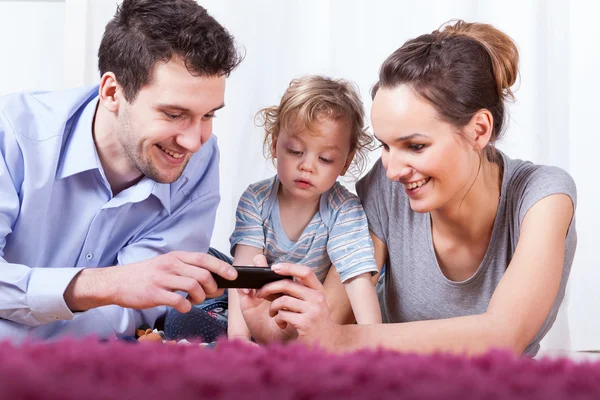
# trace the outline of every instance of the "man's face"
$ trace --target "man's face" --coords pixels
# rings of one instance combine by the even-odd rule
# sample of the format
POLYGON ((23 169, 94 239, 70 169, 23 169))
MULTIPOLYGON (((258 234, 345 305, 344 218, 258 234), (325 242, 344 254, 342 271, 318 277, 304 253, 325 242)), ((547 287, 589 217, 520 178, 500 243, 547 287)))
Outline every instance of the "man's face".
POLYGON ((180 177, 193 153, 197 152, 212 134, 212 120, 216 111, 224 105, 225 77, 192 76, 180 59, 173 58, 168 63, 156 63, 151 82, 141 89, 132 103, 124 101, 119 104, 116 136, 121 148, 121 154, 131 166, 149 178, 161 183, 172 183, 180 177))

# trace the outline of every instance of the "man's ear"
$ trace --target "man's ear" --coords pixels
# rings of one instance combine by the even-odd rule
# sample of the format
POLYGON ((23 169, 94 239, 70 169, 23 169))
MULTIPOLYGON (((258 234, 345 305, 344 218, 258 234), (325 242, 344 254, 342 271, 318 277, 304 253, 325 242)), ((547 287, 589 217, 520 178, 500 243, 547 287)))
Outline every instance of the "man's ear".
POLYGON ((117 113, 119 108, 119 103, 125 101, 123 94, 122 88, 118 82, 113 72, 106 72, 101 78, 99 88, 99 96, 100 102, 109 112, 117 113))
POLYGON ((349 168, 352 162, 355 155, 355 151, 351 151, 348 156, 345 164, 340 174, 340 176, 344 176, 349 168))
POLYGON ((475 113, 466 128, 465 131, 470 133, 471 139, 477 149, 482 150, 487 146, 490 141, 491 135, 493 131, 493 117, 490 111, 486 109, 481 109, 475 113))

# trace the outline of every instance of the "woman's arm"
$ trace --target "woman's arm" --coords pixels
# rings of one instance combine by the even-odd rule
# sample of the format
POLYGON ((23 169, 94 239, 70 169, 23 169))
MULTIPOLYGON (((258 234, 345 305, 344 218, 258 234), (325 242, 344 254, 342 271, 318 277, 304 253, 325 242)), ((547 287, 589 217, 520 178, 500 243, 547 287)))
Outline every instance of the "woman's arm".
POLYGON ((487 310, 484 314, 439 320, 377 325, 336 325, 324 309, 318 307, 322 300, 318 291, 313 290, 317 284, 302 267, 286 264, 278 266, 280 273, 299 276, 306 287, 288 282, 280 281, 264 287, 258 295, 265 296, 275 293, 287 293, 272 303, 270 311, 276 320, 291 323, 298 329, 300 339, 310 343, 316 343, 333 351, 342 352, 365 348, 381 347, 403 351, 426 353, 438 351, 475 354, 485 352, 492 348, 507 348, 520 355, 539 330, 550 310, 558 292, 563 268, 565 239, 574 211, 571 199, 567 195, 558 194, 546 197, 530 208, 523 221, 520 236, 514 256, 505 274, 494 293, 487 310), (292 296, 303 301, 290 303, 292 296))

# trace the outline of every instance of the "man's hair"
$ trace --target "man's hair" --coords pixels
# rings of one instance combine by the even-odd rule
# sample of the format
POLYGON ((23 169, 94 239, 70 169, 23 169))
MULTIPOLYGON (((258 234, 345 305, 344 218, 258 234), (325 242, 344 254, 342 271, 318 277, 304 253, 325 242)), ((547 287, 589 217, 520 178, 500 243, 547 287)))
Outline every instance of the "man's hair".
POLYGON ((193 0, 124 0, 118 7, 114 17, 107 25, 98 51, 99 69, 101 76, 109 71, 114 73, 117 80, 123 88, 126 100, 132 102, 143 87, 152 81, 154 67, 157 62, 167 62, 174 57, 181 58, 190 73, 197 76, 227 76, 243 59, 236 49, 233 36, 201 7, 193 0))

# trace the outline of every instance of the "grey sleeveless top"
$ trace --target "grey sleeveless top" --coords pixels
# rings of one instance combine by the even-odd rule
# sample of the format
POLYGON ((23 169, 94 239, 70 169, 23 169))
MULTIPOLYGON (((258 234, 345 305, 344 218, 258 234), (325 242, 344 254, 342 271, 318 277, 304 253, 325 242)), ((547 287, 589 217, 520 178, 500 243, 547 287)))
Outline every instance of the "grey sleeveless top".
MULTIPOLYGON (((387 179, 385 169, 379 159, 369 173, 358 182, 356 187, 368 219, 370 230, 388 246, 387 270, 378 283, 378 293, 382 311, 383 321, 388 323, 440 319, 484 313, 495 290, 510 262, 519 239, 521 224, 526 213, 537 201, 549 195, 561 193, 567 194, 576 206, 576 186, 570 175, 560 168, 534 164, 527 161, 513 160, 502 154, 504 172, 501 190, 501 197, 488 249, 476 273, 465 281, 457 282, 447 279, 441 271, 434 251, 429 213, 416 213, 410 207, 409 200, 401 183, 387 179)), ((532 356, 538 352, 540 341, 552 326, 563 298, 576 247, 577 238, 574 218, 565 240, 564 266, 559 290, 550 312, 539 331, 523 353, 532 356)))

